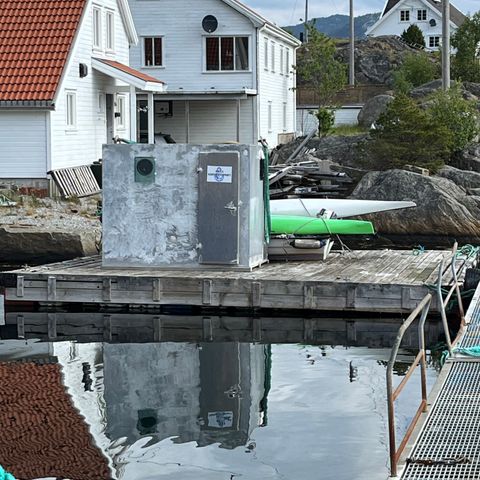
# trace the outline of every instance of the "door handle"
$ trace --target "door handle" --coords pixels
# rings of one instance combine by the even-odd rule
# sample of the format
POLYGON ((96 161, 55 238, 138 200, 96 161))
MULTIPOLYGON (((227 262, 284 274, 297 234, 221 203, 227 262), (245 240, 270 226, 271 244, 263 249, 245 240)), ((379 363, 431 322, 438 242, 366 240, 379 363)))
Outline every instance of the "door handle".
POLYGON ((238 209, 237 206, 235 206, 233 202, 234 201, 230 202, 226 205, 223 207, 228 210, 229 210, 232 215, 234 215, 236 214, 238 209))

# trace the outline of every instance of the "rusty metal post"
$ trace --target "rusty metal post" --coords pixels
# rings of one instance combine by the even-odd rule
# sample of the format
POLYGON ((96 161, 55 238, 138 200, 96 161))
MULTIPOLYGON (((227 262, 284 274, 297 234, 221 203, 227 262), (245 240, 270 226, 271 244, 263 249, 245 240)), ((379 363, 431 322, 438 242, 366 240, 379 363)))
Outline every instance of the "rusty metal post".
POLYGON ((452 274, 456 291, 459 311, 461 319, 461 325, 463 326, 465 323, 465 313, 458 280, 456 268, 456 258, 458 246, 458 242, 455 242, 452 254, 453 255, 451 264, 452 268, 452 274))
POLYGON ((442 321, 443 326, 446 339, 447 347, 450 355, 452 355, 452 345, 449 331, 448 320, 446 315, 445 306, 442 293, 442 280, 443 272, 444 258, 440 263, 439 269, 439 273, 437 285, 437 292, 438 300, 442 321))
POLYGON ((421 368, 421 382, 422 400, 425 402, 423 410, 425 413, 426 409, 427 392, 426 375, 426 360, 425 337, 425 330, 424 332, 425 322, 429 311, 430 305, 430 300, 425 306, 422 312, 418 327, 419 345, 419 349, 422 353, 421 368))

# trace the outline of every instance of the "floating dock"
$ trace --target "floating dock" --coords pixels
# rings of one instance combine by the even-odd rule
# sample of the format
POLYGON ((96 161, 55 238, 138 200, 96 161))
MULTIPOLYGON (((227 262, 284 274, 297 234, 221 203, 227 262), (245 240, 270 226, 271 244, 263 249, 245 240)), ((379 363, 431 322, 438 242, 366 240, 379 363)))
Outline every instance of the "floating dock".
MULTIPOLYGON (((266 264, 249 272, 229 269, 203 270, 170 270, 135 268, 103 268, 100 255, 37 267, 26 268, 1 274, 0 286, 4 288, 6 302, 35 302, 51 304, 89 303, 105 307, 122 305, 141 306, 184 305, 206 307, 235 307, 239 308, 401 313, 411 312, 438 281, 440 264, 449 265, 453 257, 452 251, 426 251, 415 255, 412 251, 384 250, 332 252, 326 261, 298 262, 282 262, 266 264)), ((445 267, 442 273, 442 285, 449 285, 453 280, 452 267, 445 267)), ((432 303, 431 312, 438 312, 437 299, 432 303)))

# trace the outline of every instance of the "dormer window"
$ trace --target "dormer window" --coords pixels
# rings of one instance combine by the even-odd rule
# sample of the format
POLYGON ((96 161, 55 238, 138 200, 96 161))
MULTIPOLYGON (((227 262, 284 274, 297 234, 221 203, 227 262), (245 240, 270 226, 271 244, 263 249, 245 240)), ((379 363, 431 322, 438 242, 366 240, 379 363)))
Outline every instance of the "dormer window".
POLYGON ((206 60, 205 71, 245 71, 249 69, 249 37, 236 37, 228 36, 222 37, 214 36, 210 36, 205 39, 206 60))
POLYGON ((410 11, 408 10, 400 10, 400 21, 403 22, 409 22, 410 20, 410 11))

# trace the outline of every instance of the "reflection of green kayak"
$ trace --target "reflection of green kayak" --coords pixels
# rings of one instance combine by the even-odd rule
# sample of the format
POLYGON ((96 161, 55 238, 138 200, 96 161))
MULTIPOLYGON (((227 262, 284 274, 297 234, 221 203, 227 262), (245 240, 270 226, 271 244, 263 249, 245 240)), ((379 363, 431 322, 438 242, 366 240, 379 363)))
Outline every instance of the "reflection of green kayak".
POLYGON ((307 217, 280 215, 272 215, 271 222, 272 226, 271 233, 276 235, 281 234, 316 235, 330 234, 351 235, 365 235, 374 234, 374 228, 372 223, 367 221, 336 219, 327 219, 312 217, 307 217))

